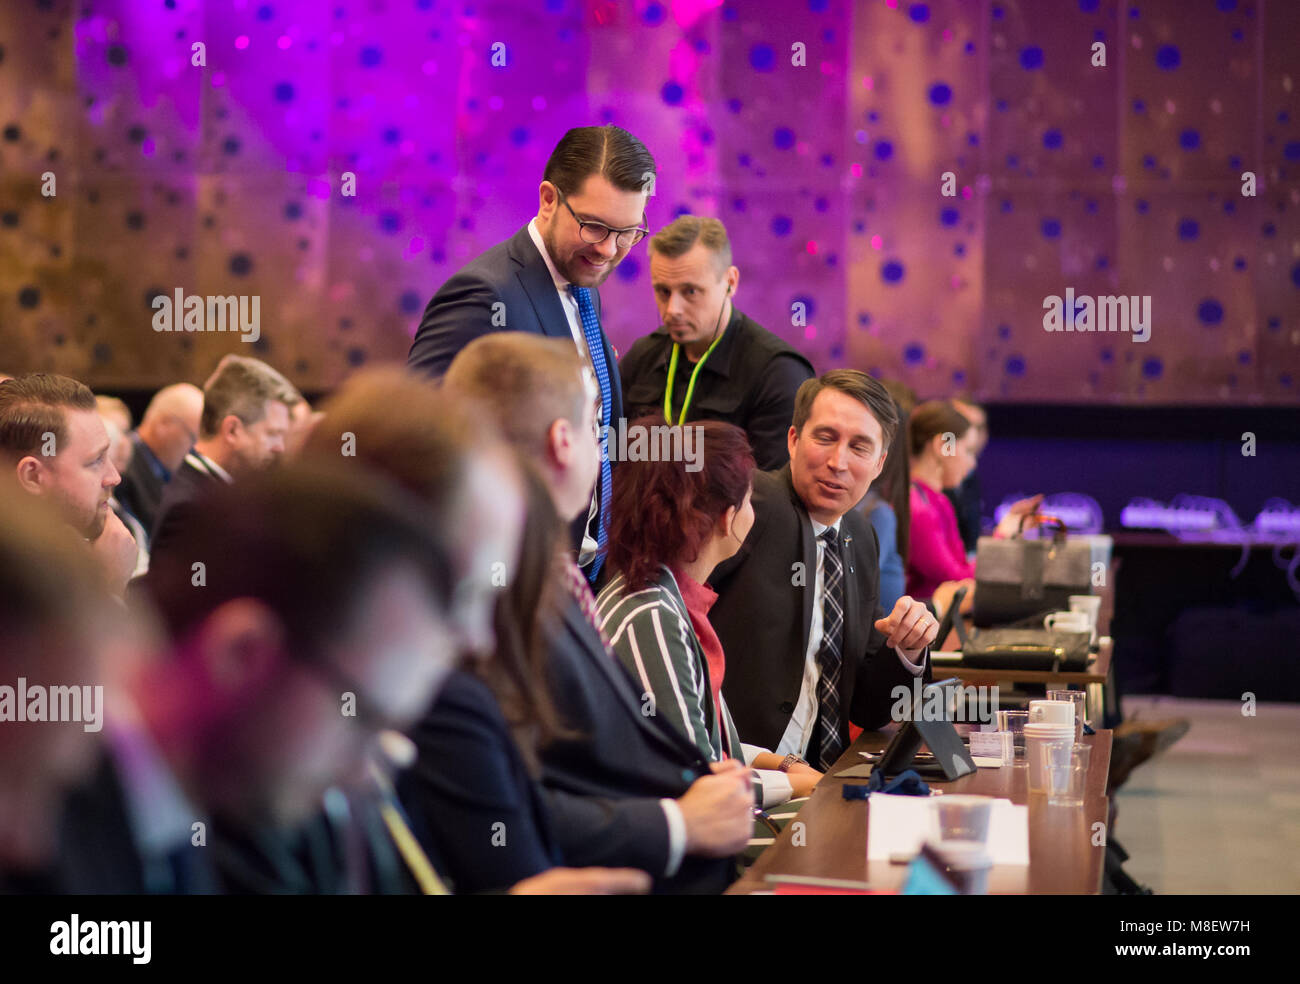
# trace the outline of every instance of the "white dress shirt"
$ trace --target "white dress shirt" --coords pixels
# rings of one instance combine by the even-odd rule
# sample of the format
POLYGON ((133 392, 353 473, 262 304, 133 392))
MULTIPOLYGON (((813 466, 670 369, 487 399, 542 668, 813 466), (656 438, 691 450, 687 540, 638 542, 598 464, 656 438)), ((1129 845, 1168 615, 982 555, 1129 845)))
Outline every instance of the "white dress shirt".
MULTIPOLYGON (((594 365, 582 326, 576 299, 569 290, 570 284, 557 270, 545 246, 534 217, 527 226, 529 235, 544 261, 554 284, 579 353, 587 362, 594 365)), ((589 508, 588 519, 578 560, 580 567, 588 566, 594 558, 598 547, 597 541, 592 532, 596 515, 599 509, 598 493, 594 490, 589 508)), ((597 426, 603 425, 603 400, 601 406, 597 408, 597 426)), ((608 366, 610 373, 617 372, 617 366, 608 366)))
POLYGON ((587 346, 576 299, 569 290, 570 284, 557 270, 545 246, 534 217, 527 226, 530 237, 543 258, 557 291, 576 345, 580 353, 589 361, 591 357, 587 346))
POLYGON ((210 458, 195 450, 191 450, 186 456, 185 461, 198 471, 218 478, 227 484, 233 484, 233 478, 225 469, 210 458))
MULTIPOLYGON (((799 698, 783 736, 774 751, 781 756, 792 753, 806 759, 809 741, 819 708, 817 689, 820 673, 817 657, 823 638, 823 574, 825 543, 820 538, 825 529, 834 528, 839 534, 841 519, 829 527, 810 518, 816 542, 816 565, 812 611, 808 643, 805 655, 804 671, 799 698)), ((902 665, 914 676, 919 676, 924 670, 924 648, 908 652, 894 646, 902 665)), ((856 659, 856 654, 841 653, 845 663, 856 659)), ((846 665, 843 672, 853 672, 856 666, 846 665)), ((848 708, 842 708, 841 713, 847 713, 848 708)))

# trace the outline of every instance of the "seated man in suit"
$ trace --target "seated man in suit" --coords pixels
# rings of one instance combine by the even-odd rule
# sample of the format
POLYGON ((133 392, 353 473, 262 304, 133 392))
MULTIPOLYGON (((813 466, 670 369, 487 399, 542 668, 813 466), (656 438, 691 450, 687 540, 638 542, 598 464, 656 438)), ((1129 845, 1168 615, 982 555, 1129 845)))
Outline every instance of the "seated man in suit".
POLYGON ((106 752, 94 777, 68 799, 58 864, 58 883, 65 892, 204 893, 220 891, 248 857, 248 843, 275 841, 267 832, 291 830, 317 812, 327 787, 366 784, 370 750, 380 729, 405 727, 421 712, 452 666, 454 649, 446 615, 454 587, 447 554, 426 513, 400 491, 338 463, 302 465, 207 490, 199 504, 206 520, 177 531, 176 549, 155 560, 151 591, 169 639, 168 651, 135 667, 117 692, 104 727, 106 752))
POLYGON ((791 463, 780 471, 756 474, 753 496, 755 523, 740 552, 716 568, 709 582, 719 596, 709 616, 729 657, 723 692, 742 739, 806 761, 822 771, 829 769, 847 746, 849 721, 871 730, 889 723, 895 685, 911 687, 915 677, 929 674, 928 651, 939 625, 922 603, 904 595, 886 616, 878 603, 878 548, 873 530, 856 507, 881 470, 895 440, 898 418, 893 400, 878 381, 856 370, 835 370, 800 386, 788 438, 791 463))
POLYGON ((113 490, 121 479, 109 456, 110 440, 91 389, 76 380, 55 374, 35 373, 0 382, 0 461, 23 492, 49 502, 70 526, 87 542, 98 560, 112 594, 120 596, 136 568, 138 552, 135 540, 110 505, 113 490))
POLYGON ((139 521, 146 533, 154 528, 164 488, 198 439, 203 403, 203 391, 189 383, 179 383, 162 388, 152 398, 136 431, 130 435, 134 450, 116 493, 117 500, 139 521))
POLYGON ((628 420, 661 414, 671 426, 698 420, 723 420, 745 430, 760 470, 780 469, 788 460, 786 437, 797 388, 814 374, 809 359, 735 308, 734 299, 740 280, 724 225, 717 219, 684 214, 649 239, 651 279, 661 322, 659 329, 637 341, 619 363, 628 420))
MULTIPOLYGON (((570 555, 558 561, 555 588, 559 612, 542 612, 550 694, 568 734, 540 748, 541 766, 559 846, 566 864, 629 866, 651 872, 658 891, 719 892, 735 877, 734 855, 745 847, 752 829, 748 770, 734 760, 711 766, 685 736, 643 711, 644 696, 608 648, 595 623, 595 599, 570 555)), ((595 432, 596 388, 570 345, 518 333, 498 333, 475 340, 455 359, 444 380, 447 393, 478 405, 497 423, 508 442, 541 474, 563 519, 569 519, 586 508, 600 455, 595 432)))
POLYGON ((199 437, 166 487, 150 539, 151 557, 166 551, 177 532, 194 520, 194 501, 202 489, 229 483, 273 465, 283 453, 290 423, 290 408, 301 399, 295 388, 277 371, 259 359, 226 355, 204 385, 199 437))
MULTIPOLYGON (((602 329, 598 288, 647 232, 645 210, 655 176, 655 161, 641 141, 623 129, 611 125, 574 128, 565 133, 549 158, 540 184, 538 214, 510 239, 490 249, 453 275, 430 300, 408 355, 408 366, 430 376, 443 376, 455 356, 473 339, 495 331, 522 331, 572 341, 580 355, 592 363, 601 395, 600 423, 615 428, 624 411, 615 351, 602 329)), ((610 492, 611 468, 607 453, 602 455, 599 486, 588 510, 577 515, 571 532, 580 563, 594 583, 600 572, 610 492)), ((602 451, 606 446, 606 432, 601 432, 602 451)))

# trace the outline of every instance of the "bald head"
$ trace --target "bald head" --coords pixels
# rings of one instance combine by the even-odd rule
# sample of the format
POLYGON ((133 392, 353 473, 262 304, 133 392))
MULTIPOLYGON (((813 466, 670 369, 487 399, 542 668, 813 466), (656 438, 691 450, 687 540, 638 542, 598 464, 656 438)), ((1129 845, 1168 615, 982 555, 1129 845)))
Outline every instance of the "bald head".
POLYGON ((177 469, 197 438, 204 401, 202 390, 192 384, 180 383, 165 387, 157 392, 148 406, 138 431, 139 435, 168 470, 173 471, 177 469))

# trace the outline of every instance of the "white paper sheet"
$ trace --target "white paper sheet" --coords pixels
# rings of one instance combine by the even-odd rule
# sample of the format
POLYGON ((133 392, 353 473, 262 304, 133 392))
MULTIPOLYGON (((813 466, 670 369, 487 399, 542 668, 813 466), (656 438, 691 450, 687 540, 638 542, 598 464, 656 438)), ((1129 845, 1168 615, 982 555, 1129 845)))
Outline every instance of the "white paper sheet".
MULTIPOLYGON (((904 796, 876 793, 869 796, 868 860, 888 861, 895 854, 915 855, 925 839, 937 840, 938 831, 932 805, 935 797, 904 796)), ((1015 805, 1008 799, 994 799, 987 846, 995 865, 1029 865, 1028 805, 1015 805)))

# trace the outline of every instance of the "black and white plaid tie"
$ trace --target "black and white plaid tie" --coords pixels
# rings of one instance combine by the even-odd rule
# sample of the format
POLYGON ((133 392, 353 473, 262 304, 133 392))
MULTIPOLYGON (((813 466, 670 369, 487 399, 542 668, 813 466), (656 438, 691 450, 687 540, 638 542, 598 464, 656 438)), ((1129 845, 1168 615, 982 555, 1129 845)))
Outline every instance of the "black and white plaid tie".
POLYGON ((823 572, 823 636, 817 659, 820 672, 817 691, 819 710, 820 740, 819 756, 821 771, 829 770, 844 749, 840 737, 840 682, 842 662, 841 645, 843 622, 843 566, 839 551, 837 531, 831 527, 819 535, 824 545, 823 572))

